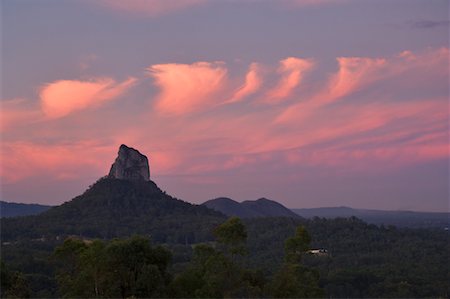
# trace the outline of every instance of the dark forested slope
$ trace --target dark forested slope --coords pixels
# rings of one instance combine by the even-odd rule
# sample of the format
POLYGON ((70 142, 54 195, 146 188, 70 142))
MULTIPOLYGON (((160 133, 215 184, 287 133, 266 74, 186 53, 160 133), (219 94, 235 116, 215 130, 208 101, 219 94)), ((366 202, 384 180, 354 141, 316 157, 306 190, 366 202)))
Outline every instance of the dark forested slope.
POLYGON ((81 195, 62 205, 51 209, 39 215, 26 217, 2 219, 2 241, 11 241, 19 239, 26 239, 45 238, 49 239, 71 235, 76 235, 87 238, 111 238, 136 234, 151 235, 153 241, 175 243, 190 243, 209 240, 212 228, 225 219, 224 215, 203 206, 194 205, 174 198, 161 191, 154 182, 138 180, 123 180, 108 178, 102 178, 81 195))
POLYGON ((0 201, 0 216, 1 218, 10 217, 25 216, 38 214, 43 212, 51 208, 51 206, 36 204, 29 204, 19 203, 0 201))
POLYGON ((294 233, 295 229, 298 225, 304 225, 312 237, 312 248, 319 249, 326 249, 329 254, 321 255, 308 255, 305 259, 305 264, 318 270, 321 275, 321 285, 325 290, 328 297, 348 298, 381 297, 422 297, 448 297, 450 289, 450 274, 448 270, 450 249, 450 237, 449 232, 435 229, 413 229, 379 226, 368 224, 356 217, 331 219, 317 218, 308 220, 283 218, 260 218, 246 219, 245 222, 248 232, 249 261, 253 266, 262 268, 265 273, 270 273, 283 258, 283 240, 294 233))
POLYGON ((228 216, 234 216, 243 218, 266 217, 283 217, 300 218, 298 215, 281 204, 275 201, 264 198, 252 201, 250 200, 244 201, 240 203, 228 198, 221 197, 215 199, 209 200, 202 204, 203 205, 209 208, 220 212, 228 216))
POLYGON ((425 212, 403 211, 390 211, 380 210, 360 209, 356 209, 348 207, 324 207, 322 208, 313 208, 293 209, 291 210, 301 216, 306 218, 321 217, 325 218, 348 217, 354 216, 372 224, 381 225, 394 225, 398 227, 421 228, 435 228, 448 229, 450 221, 450 213, 442 212, 425 212))

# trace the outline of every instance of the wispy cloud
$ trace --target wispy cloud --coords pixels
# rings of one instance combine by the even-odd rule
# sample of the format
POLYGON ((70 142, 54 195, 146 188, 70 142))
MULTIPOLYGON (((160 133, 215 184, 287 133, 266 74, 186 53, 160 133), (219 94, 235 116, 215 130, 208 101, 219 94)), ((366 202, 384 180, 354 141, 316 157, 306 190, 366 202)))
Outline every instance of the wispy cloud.
MULTIPOLYGON (((319 108, 350 96, 354 93, 379 82, 384 82, 387 84, 388 80, 396 80, 398 85, 404 84, 408 77, 408 85, 415 84, 425 84, 425 82, 432 82, 443 76, 448 76, 449 49, 445 48, 439 49, 431 49, 422 53, 416 54, 409 51, 404 51, 394 57, 386 58, 352 57, 341 57, 337 58, 338 66, 338 71, 330 76, 324 87, 308 98, 289 107, 277 117, 277 122, 302 122, 319 108), (423 73, 428 74, 425 79, 423 73)), ((396 91, 403 93, 408 90, 402 90, 399 86, 396 91)))
POLYGON ((304 7, 312 7, 328 5, 344 4, 349 2, 349 0, 282 0, 277 2, 282 3, 295 7, 303 8, 304 7))
MULTIPOLYGON (((390 57, 337 57, 336 70, 330 74, 319 74, 318 79, 324 81, 308 87, 308 93, 301 90, 304 72, 319 72, 310 61, 299 58, 282 58, 277 70, 255 62, 240 74, 231 78, 224 62, 208 62, 155 64, 146 69, 157 89, 156 97, 150 101, 154 109, 136 109, 131 115, 120 110, 109 110, 106 116, 101 108, 93 114, 81 110, 97 106, 123 94, 133 82, 128 80, 120 83, 105 79, 89 81, 56 81, 51 84, 56 91, 46 94, 41 91, 42 115, 53 119, 36 126, 33 131, 50 140, 80 140, 80 145, 60 143, 49 145, 43 144, 38 140, 23 142, 20 134, 11 133, 4 152, 14 158, 7 162, 6 172, 15 173, 8 179, 17 180, 42 172, 60 178, 84 171, 76 164, 87 165, 77 157, 77 151, 98 136, 104 136, 101 125, 105 118, 116 119, 108 130, 108 139, 92 156, 95 161, 87 159, 87 163, 93 163, 90 169, 99 173, 107 166, 119 143, 137 144, 142 151, 148 153, 156 173, 165 175, 178 174, 195 175, 245 169, 260 169, 263 164, 269 167, 319 167, 343 169, 392 167, 448 158, 448 93, 442 88, 448 77, 448 48, 440 48, 421 52, 405 51, 390 57), (277 99, 291 99, 280 105, 272 105, 273 94, 283 95, 277 99), (230 99, 243 105, 221 105, 230 99), (65 166, 59 156, 68 156, 70 162, 65 166), (99 156, 107 151, 111 152, 107 159, 99 156), (22 154, 28 157, 23 166, 21 160, 22 154), (235 83, 237 79, 242 81, 238 90, 235 83), (247 99, 250 105, 243 104, 243 99, 247 99), (43 98, 51 105, 45 107, 43 98), (72 113, 73 117, 61 118, 72 113)), ((9 110, 29 110, 19 99, 9 110)), ((123 110, 128 108, 124 102, 116 102, 123 110)), ((20 119, 28 117, 25 112, 20 119)))
POLYGON ((42 109, 47 117, 52 118, 58 118, 66 116, 74 112, 91 107, 97 107, 103 103, 114 99, 120 96, 136 83, 137 78, 130 78, 120 83, 115 82, 112 78, 99 78, 89 81, 67 80, 62 80, 49 83, 41 87, 39 95, 40 97, 42 109))
POLYGON ((257 63, 252 63, 250 66, 245 78, 245 83, 237 90, 229 101, 226 102, 230 103, 237 102, 254 93, 261 87, 262 83, 262 79, 260 67, 257 63))
POLYGON ((312 69, 315 63, 311 60, 293 57, 289 57, 285 59, 280 61, 280 66, 277 73, 281 74, 281 78, 276 86, 272 89, 267 92, 265 100, 269 102, 275 102, 283 99, 291 95, 296 87, 300 84, 303 78, 304 73, 312 69))
POLYGON ((24 141, 7 142, 9 143, 2 145, 2 155, 9 158, 3 160, 1 170, 0 177, 7 182, 13 182, 36 175, 53 177, 57 179, 68 179, 76 177, 81 173, 86 170, 100 174, 104 172, 104 168, 114 156, 116 149, 114 145, 110 147, 100 144, 95 140, 80 140, 70 143, 49 144, 24 141))
POLYGON ((227 70, 223 63, 219 62, 212 63, 208 62, 198 62, 191 64, 164 64, 152 65, 147 69, 150 76, 154 78, 156 86, 161 90, 155 101, 155 106, 158 111, 165 114, 179 115, 212 106, 219 103, 224 100, 218 94, 225 86, 227 78, 227 70))
POLYGON ((450 21, 448 20, 437 21, 433 20, 421 20, 417 21, 412 21, 408 23, 412 26, 411 27, 419 29, 432 29, 442 27, 449 27, 450 25, 450 21))
POLYGON ((1 106, 0 131, 3 132, 18 125, 25 126, 29 124, 37 121, 43 118, 43 113, 29 101, 20 97, 15 99, 2 99, 0 104, 1 106))
POLYGON ((130 14, 138 16, 154 17, 167 14, 202 4, 206 2, 205 0, 128 0, 124 1, 120 0, 100 0, 96 1, 91 2, 116 12, 121 13, 130 14))
POLYGON ((383 76, 382 70, 386 65, 386 59, 378 59, 359 57, 340 57, 337 58, 339 69, 337 73, 331 77, 330 81, 326 89, 323 93, 315 96, 326 102, 330 102, 343 97, 359 89, 383 76))

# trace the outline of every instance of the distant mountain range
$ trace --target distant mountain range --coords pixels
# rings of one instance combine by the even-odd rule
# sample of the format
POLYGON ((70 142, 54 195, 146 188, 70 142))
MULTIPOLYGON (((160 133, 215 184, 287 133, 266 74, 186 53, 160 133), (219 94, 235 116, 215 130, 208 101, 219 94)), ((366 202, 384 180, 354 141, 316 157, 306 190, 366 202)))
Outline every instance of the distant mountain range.
MULTIPOLYGON (((319 208, 289 209, 277 202, 263 198, 253 201, 245 201, 240 203, 229 198, 221 197, 204 202, 202 205, 208 208, 219 212, 227 216, 235 216, 243 218, 272 217, 312 218, 315 217, 327 218, 331 219, 340 217, 343 218, 356 217, 370 224, 383 225, 392 225, 400 227, 421 228, 449 228, 450 213, 423 212, 401 211, 371 210, 367 209, 356 209, 348 207, 327 207, 319 208)), ((0 218, 37 215, 55 207, 47 205, 16 203, 0 201, 0 218)))
POLYGON ((292 211, 305 218, 321 217, 324 218, 333 218, 342 217, 347 218, 353 216, 361 219, 368 223, 379 225, 392 225, 400 227, 421 228, 449 228, 449 223, 450 213, 426 212, 398 211, 375 210, 365 209, 355 209, 348 207, 324 207, 322 208, 292 209, 292 211))
POLYGON ((319 217, 327 218, 346 217, 356 217, 373 224, 395 225, 401 227, 424 228, 430 227, 449 228, 449 213, 435 213, 400 211, 363 210, 346 207, 334 207, 290 210, 278 202, 263 198, 252 201, 237 202, 229 198, 222 197, 210 200, 200 205, 195 205, 173 198, 161 190, 150 178, 150 172, 147 158, 136 150, 123 145, 119 149, 118 156, 111 168, 109 175, 99 180, 81 195, 68 202, 56 207, 34 204, 25 204, 0 202, 1 214, 2 240, 7 240, 25 237, 34 238, 74 235, 96 238, 110 238, 138 234, 151 235, 154 240, 160 242, 177 242, 192 243, 212 238, 212 228, 229 216, 237 216, 243 218, 274 217, 306 218, 319 217))
POLYGON ((297 214, 290 210, 279 203, 265 198, 261 198, 257 200, 252 201, 248 200, 240 203, 229 198, 222 197, 214 199, 205 202, 202 205, 214 210, 218 211, 228 216, 235 216, 243 218, 268 217, 285 217, 300 218, 297 214))
POLYGON ((43 212, 51 208, 52 206, 36 204, 13 203, 11 202, 0 201, 0 218, 9 217, 26 216, 31 215, 35 215, 43 212))

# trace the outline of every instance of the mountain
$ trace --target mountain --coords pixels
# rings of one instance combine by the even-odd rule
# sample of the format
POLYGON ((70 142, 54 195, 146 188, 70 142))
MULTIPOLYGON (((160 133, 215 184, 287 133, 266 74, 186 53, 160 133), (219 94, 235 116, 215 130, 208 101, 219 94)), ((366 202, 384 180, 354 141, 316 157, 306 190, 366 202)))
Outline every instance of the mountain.
POLYGON ((268 217, 285 217, 300 218, 297 214, 293 212, 279 203, 265 198, 263 198, 253 201, 245 201, 240 203, 228 198, 221 197, 204 202, 202 205, 214 210, 218 211, 228 216, 235 216, 243 218, 268 217))
POLYGON ((340 207, 329 207, 313 208, 293 209, 291 210, 303 217, 308 218, 316 217, 329 218, 346 217, 346 218, 359 215, 361 210, 354 209, 349 207, 342 206, 340 207))
POLYGON ((421 228, 437 228, 448 229, 449 223, 450 213, 423 212, 401 211, 391 211, 362 209, 355 209, 348 207, 324 207, 322 208, 296 209, 291 210, 299 215, 306 218, 320 217, 324 218, 351 217, 353 216, 362 219, 368 223, 380 225, 392 225, 400 227, 421 228))
POLYGON ((118 157, 111 168, 109 175, 99 180, 81 195, 61 205, 50 209, 38 215, 25 217, 1 219, 2 235, 2 241, 10 241, 20 238, 37 239, 35 238, 60 239, 70 235, 75 235, 86 238, 104 238, 108 239, 136 234, 150 235, 154 241, 164 243, 192 243, 212 239, 212 229, 226 219, 225 215, 202 206, 194 205, 172 197, 163 192, 149 177, 148 159, 136 150, 123 145, 119 149, 118 157))
POLYGON ((256 212, 261 215, 265 217, 290 217, 294 218, 298 217, 298 215, 279 203, 265 198, 261 198, 255 201, 245 201, 241 203, 241 205, 256 212))
POLYGON ((43 212, 51 208, 52 206, 43 205, 37 204, 32 204, 16 203, 10 202, 0 201, 0 218, 9 217, 26 216, 31 215, 35 215, 43 212))
POLYGON ((214 210, 218 211, 228 216, 235 216, 245 218, 260 217, 261 215, 257 212, 250 209, 242 205, 242 204, 229 198, 221 197, 204 202, 202 205, 214 210))

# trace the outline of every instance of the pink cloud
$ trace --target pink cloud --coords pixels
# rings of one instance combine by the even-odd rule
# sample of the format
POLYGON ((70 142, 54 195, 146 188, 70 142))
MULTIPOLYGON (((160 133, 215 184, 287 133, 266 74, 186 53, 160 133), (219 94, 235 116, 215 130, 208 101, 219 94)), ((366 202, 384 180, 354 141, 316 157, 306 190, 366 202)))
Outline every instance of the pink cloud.
POLYGON ((61 144, 48 145, 22 141, 6 142, 2 145, 2 163, 0 176, 5 182, 10 183, 36 175, 47 176, 63 179, 79 177, 80 173, 87 172, 98 173, 99 176, 106 175, 107 169, 115 154, 115 149, 112 147, 101 145, 94 141, 87 140, 69 144, 59 143, 61 144))
POLYGON ((384 59, 379 59, 356 57, 339 57, 337 60, 339 65, 339 69, 337 73, 331 77, 330 81, 326 90, 322 93, 316 96, 317 99, 326 102, 331 102, 358 90, 367 85, 382 77, 383 73, 382 71, 387 65, 387 61, 384 59))
POLYGON ((136 78, 130 78, 120 83, 116 83, 112 78, 101 78, 88 81, 66 80, 56 81, 43 86, 39 93, 42 109, 47 117, 52 118, 58 118, 66 116, 74 112, 82 110, 91 107, 96 107, 104 103, 112 100, 122 95, 137 82, 136 78))
POLYGON ((205 0, 137 0, 129 0, 125 1, 119 0, 99 0, 93 2, 115 11, 145 16, 153 17, 162 15, 181 10, 202 4, 206 2, 205 0))
MULTIPOLYGON (((31 129, 38 140, 81 140, 80 145, 60 143, 53 145, 42 145, 31 136, 27 128, 9 133, 2 155, 4 174, 8 181, 18 180, 40 174, 66 180, 86 173, 105 174, 117 151, 117 147, 121 142, 138 148, 149 156, 153 176, 188 175, 264 167, 319 166, 331 169, 380 168, 389 164, 393 167, 445 158, 448 146, 448 95, 436 96, 434 89, 429 99, 422 94, 410 93, 410 88, 397 88, 400 82, 417 84, 439 79, 445 72, 445 51, 430 51, 426 54, 406 53, 390 58, 340 58, 337 71, 326 78, 317 90, 312 90, 310 84, 305 84, 312 95, 309 99, 297 92, 302 80, 303 73, 295 74, 301 67, 288 67, 297 64, 285 60, 283 76, 294 88, 289 92, 292 100, 282 105, 256 105, 240 105, 237 109, 223 104, 226 99, 241 100, 253 94, 264 95, 266 90, 261 78, 260 65, 251 64, 245 75, 245 83, 237 90, 233 90, 227 76, 227 69, 223 63, 159 64, 147 68, 159 90, 153 102, 155 109, 147 111, 131 108, 132 115, 119 109, 104 111, 99 109, 95 115, 86 113, 83 120, 73 127, 73 118, 57 119, 40 123, 31 129), (91 143, 82 140, 105 136, 105 131, 109 136, 102 141, 107 145, 92 145, 98 149, 81 154, 83 146, 89 148, 91 143), (285 112, 286 106, 296 108, 287 122, 273 121, 285 112), (109 124, 106 129, 100 128, 103 119, 120 115, 120 121, 109 124), (206 108, 211 109, 207 113, 189 114, 206 108), (166 114, 178 116, 167 121, 166 114), (381 82, 384 89, 372 88, 381 82), (377 92, 365 92, 366 88, 377 92), (298 94, 303 97, 295 101, 298 94)), ((11 105, 10 109, 28 110, 27 105, 11 105)), ((115 83, 110 87, 99 88, 99 95, 119 84, 115 83)), ((127 109, 126 103, 118 102, 122 109, 127 109)), ((108 100, 100 100, 95 106, 108 100)), ((109 98, 114 91, 103 97, 109 98)))
POLYGON ((262 83, 262 78, 260 72, 261 72, 260 67, 257 63, 252 63, 250 66, 245 78, 245 83, 235 92, 233 96, 227 103, 231 103, 239 101, 248 96, 256 92, 261 87, 262 83))
POLYGON ((305 7, 312 7, 325 5, 336 4, 343 4, 349 1, 347 0, 284 0, 286 1, 282 1, 282 3, 285 3, 291 6, 302 8, 305 7))
POLYGON ((8 129, 18 126, 25 125, 35 122, 41 119, 43 115, 41 111, 32 105, 26 99, 16 98, 18 99, 6 100, 1 100, 1 107, 0 128, 0 132, 4 132, 8 129))
POLYGON ((350 172, 361 171, 365 172, 372 171, 385 171, 398 168, 404 166, 428 161, 439 160, 449 158, 449 144, 441 143, 440 144, 418 145, 403 144, 394 146, 387 146, 374 148, 364 149, 351 148, 338 150, 330 149, 322 149, 314 151, 303 151, 293 150, 285 153, 284 158, 287 162, 293 165, 325 166, 337 169, 343 172, 350 172))
POLYGON ((221 62, 210 63, 208 62, 198 62, 191 64, 160 64, 151 66, 147 69, 149 73, 155 80, 155 85, 161 89, 156 99, 155 106, 158 111, 165 114, 180 115, 217 104, 222 101, 221 96, 217 93, 225 87, 227 78, 227 70, 221 62))
POLYGON ((421 53, 415 53, 411 51, 407 50, 400 52, 397 57, 403 59, 399 61, 401 62, 399 69, 403 71, 411 68, 420 67, 432 67, 438 63, 442 63, 449 60, 450 52, 450 48, 442 47, 437 49, 430 48, 425 51, 421 53))
POLYGON ((389 58, 345 57, 337 57, 338 71, 330 76, 323 89, 317 91, 307 99, 302 99, 302 101, 289 107, 281 113, 276 119, 276 123, 304 121, 320 108, 331 103, 348 98, 355 93, 380 82, 385 82, 388 80, 397 82, 397 89, 392 93, 404 93, 406 86, 413 86, 428 83, 432 84, 444 75, 448 77, 449 50, 445 48, 439 49, 430 49, 422 53, 415 54, 410 51, 403 51, 399 55, 389 58), (427 76, 423 77, 426 72, 427 76))
POLYGON ((296 87, 300 84, 303 78, 305 72, 309 71, 314 65, 313 60, 302 59, 293 57, 289 57, 285 59, 280 61, 280 66, 278 70, 282 77, 276 86, 272 89, 267 92, 266 97, 266 101, 271 102, 275 102, 287 97, 291 95, 296 87))

